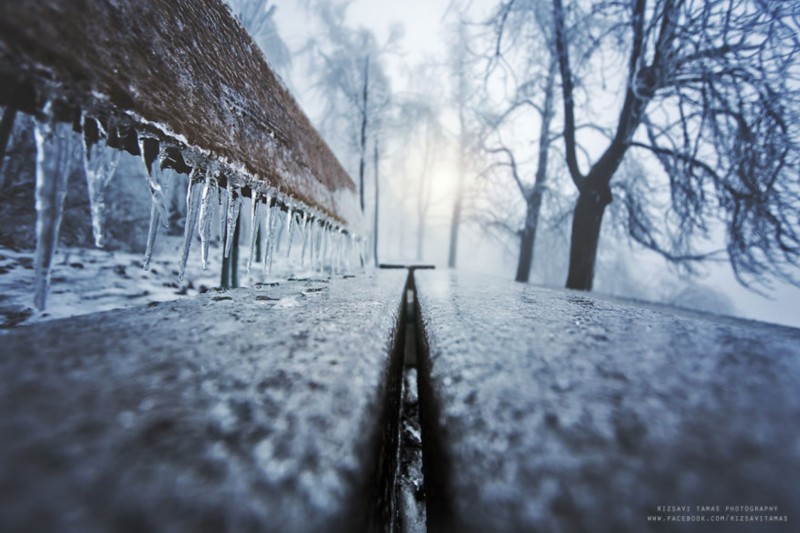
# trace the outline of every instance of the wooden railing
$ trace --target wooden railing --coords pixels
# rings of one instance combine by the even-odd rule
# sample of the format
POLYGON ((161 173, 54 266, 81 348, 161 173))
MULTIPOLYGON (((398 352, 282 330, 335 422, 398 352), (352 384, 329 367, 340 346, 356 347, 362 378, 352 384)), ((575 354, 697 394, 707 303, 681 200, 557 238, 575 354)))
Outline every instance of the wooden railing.
POLYGON ((233 176, 244 181, 245 195, 249 184, 274 188, 289 199, 311 206, 347 229, 360 224, 355 185, 265 59, 243 27, 219 0, 155 0, 101 1, 51 0, 35 2, 0 2, 0 105, 39 115, 48 100, 58 119, 75 121, 76 129, 80 128, 79 112, 88 113, 105 125, 114 125, 115 134, 108 142, 138 155, 137 133, 160 139, 170 147, 164 165, 185 172, 212 159, 222 164, 221 181, 233 176), (186 151, 194 155, 187 162, 186 151))

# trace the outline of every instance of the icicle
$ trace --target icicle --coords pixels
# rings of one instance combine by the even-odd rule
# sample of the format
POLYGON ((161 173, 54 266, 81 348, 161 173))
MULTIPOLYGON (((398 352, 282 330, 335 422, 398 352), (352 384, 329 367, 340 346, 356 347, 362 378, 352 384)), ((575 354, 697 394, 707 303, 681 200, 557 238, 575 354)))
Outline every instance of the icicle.
POLYGON ((275 254, 279 254, 281 251, 281 246, 283 241, 285 222, 285 218, 281 218, 281 212, 279 207, 277 207, 277 201, 276 204, 276 209, 273 218, 275 221, 275 233, 273 233, 275 245, 274 244, 273 250, 275 254))
POLYGON ((358 255, 359 264, 361 267, 363 269, 367 263, 367 258, 366 258, 364 242, 359 238, 355 238, 355 250, 358 255))
POLYGON ((85 174, 89 196, 93 235, 96 248, 104 247, 104 231, 105 209, 104 194, 107 186, 114 174, 120 157, 121 151, 104 146, 107 135, 98 121, 83 114, 82 122, 84 130, 83 145, 83 158, 85 174), (85 132, 90 124, 90 120, 98 130, 98 138, 93 145, 85 132))
POLYGON ((341 250, 341 236, 338 228, 334 228, 333 241, 334 250, 335 256, 335 268, 336 274, 340 274, 341 272, 342 257, 341 250))
POLYGON ((153 250, 157 234, 159 223, 159 210, 155 203, 151 203, 151 207, 148 232, 145 253, 143 261, 143 270, 149 270, 153 250))
POLYGON ((317 232, 317 262, 320 274, 324 274, 324 234, 325 222, 321 221, 316 230, 317 232))
POLYGON ((226 211, 227 217, 227 228, 224 249, 224 258, 227 259, 230 255, 233 244, 233 236, 239 213, 241 206, 241 194, 239 188, 233 186, 230 179, 229 179, 227 187, 228 195, 228 207, 226 211))
POLYGON ((317 220, 312 218, 310 222, 310 226, 308 229, 309 237, 308 242, 309 242, 308 246, 309 248, 308 252, 309 258, 309 269, 313 271, 315 270, 315 258, 316 242, 315 244, 316 234, 317 220))
POLYGON ((151 195, 151 201, 158 211, 156 219, 162 221, 166 225, 168 224, 169 216, 167 204, 167 197, 164 190, 164 185, 165 179, 161 167, 161 161, 164 154, 163 147, 158 148, 158 140, 147 137, 140 136, 138 140, 141 155, 146 169, 145 176, 147 180, 151 195), (154 149, 156 153, 151 153, 154 149))
POLYGON ((307 233, 308 215, 304 210, 301 225, 302 223, 302 230, 301 261, 301 268, 305 268, 305 257, 307 246, 307 233))
POLYGON ((146 249, 143 264, 143 270, 149 270, 150 263, 158 231, 158 225, 163 224, 167 228, 169 216, 166 202, 165 180, 161 167, 162 151, 158 146, 158 140, 140 136, 138 140, 141 156, 146 170, 145 174, 151 195, 151 208, 146 249))
POLYGON ((317 233, 317 231, 319 220, 315 218, 310 223, 309 234, 310 232, 309 249, 309 269, 316 272, 317 233))
POLYGON ((338 265, 337 271, 341 274, 345 274, 345 237, 342 228, 339 227, 337 235, 337 261, 338 265))
POLYGON ((273 259, 277 251, 277 245, 279 241, 279 237, 280 233, 278 232, 276 227, 279 220, 280 208, 276 205, 271 210, 270 222, 268 230, 268 235, 269 239, 268 246, 268 256, 267 275, 271 274, 272 269, 273 259))
POLYGON ((219 242, 224 246, 227 225, 228 195, 227 189, 220 188, 218 183, 217 190, 218 206, 217 211, 219 218, 219 242))
POLYGON ((197 170, 193 170, 190 176, 186 202, 187 202, 185 226, 184 231, 184 241, 180 259, 179 272, 179 280, 183 280, 190 249, 198 216, 198 201, 201 195, 201 182, 196 179, 197 170))
POLYGON ((265 278, 269 272, 269 258, 271 255, 271 250, 273 238, 273 220, 271 202, 272 199, 271 194, 267 194, 265 203, 266 207, 265 234, 263 242, 264 242, 262 250, 263 274, 265 278))
POLYGON ((348 273, 352 273, 353 269, 352 267, 355 251, 355 244, 354 237, 351 232, 348 236, 348 247, 347 262, 346 269, 348 273))
POLYGON ((206 175, 202 193, 199 217, 199 225, 198 229, 201 241, 201 252, 202 268, 207 270, 208 264, 209 247, 211 236, 212 216, 215 202, 213 197, 216 193, 217 188, 212 179, 213 170, 209 167, 206 171, 206 175))
POLYGON ((286 257, 290 257, 290 254, 292 245, 293 229, 294 229, 293 222, 293 211, 292 207, 288 207, 287 216, 287 228, 286 232, 288 240, 287 244, 287 248, 286 257))
POLYGON ((335 238, 336 267, 336 274, 341 274, 343 261, 342 254, 342 247, 341 230, 336 228, 334 236, 335 238))
POLYGON ((325 266, 329 273, 333 274, 333 227, 329 224, 325 231, 325 266))
POLYGON ((331 224, 329 231, 329 244, 330 264, 331 274, 336 274, 336 256, 335 251, 336 243, 335 239, 336 235, 335 230, 331 224))
POLYGON ((34 303, 38 309, 44 310, 49 289, 51 265, 57 245, 71 162, 73 136, 71 124, 59 123, 53 125, 50 121, 51 105, 48 101, 44 108, 44 113, 48 115, 44 122, 37 122, 34 129, 36 148, 36 172, 35 205, 37 214, 36 231, 35 280, 35 290, 34 303))
POLYGON ((330 236, 329 225, 327 222, 323 228, 322 233, 323 244, 322 257, 322 266, 323 270, 332 266, 329 260, 330 256, 330 236))
POLYGON ((247 273, 249 277, 251 275, 252 267, 255 257, 257 240, 259 232, 258 230, 260 221, 259 218, 259 211, 258 207, 259 203, 259 193, 251 189, 251 206, 250 243, 249 256, 247 266, 247 273))

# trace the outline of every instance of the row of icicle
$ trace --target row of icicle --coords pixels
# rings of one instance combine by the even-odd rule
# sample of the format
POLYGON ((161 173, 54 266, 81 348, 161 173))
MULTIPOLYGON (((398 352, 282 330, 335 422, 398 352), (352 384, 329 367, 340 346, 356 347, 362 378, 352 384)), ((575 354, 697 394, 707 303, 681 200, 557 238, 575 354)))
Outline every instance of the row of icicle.
MULTIPOLYGON (((252 280, 259 235, 263 235, 264 249, 261 267, 264 277, 270 275, 274 260, 281 251, 281 243, 286 239, 285 256, 290 257, 295 234, 299 232, 300 269, 319 273, 344 274, 365 264, 367 249, 365 240, 354 236, 316 211, 286 197, 275 190, 259 183, 251 183, 249 256, 246 270, 252 280)), ((54 122, 50 119, 51 103, 44 107, 45 120, 36 120, 34 130, 36 149, 36 206, 35 305, 41 310, 45 309, 50 280, 50 272, 58 240, 75 137, 71 124, 54 122)), ((224 257, 229 258, 233 245, 234 230, 243 204, 242 187, 228 175, 226 187, 219 186, 220 164, 208 161, 203 171, 195 160, 195 166, 190 175, 186 201, 186 221, 179 263, 180 278, 182 280, 196 229, 200 238, 203 269, 208 266, 212 227, 217 219, 224 257)), ((98 120, 83 114, 82 127, 92 120, 99 133, 98 141, 91 144, 83 134, 83 160, 89 195, 94 242, 97 247, 104 246, 105 208, 105 191, 116 170, 121 151, 104 145, 109 136, 98 120)), ((146 136, 139 135, 139 143, 151 197, 150 220, 143 266, 149 269, 159 229, 168 227, 169 215, 168 204, 170 181, 160 165, 166 154, 163 143, 158 143, 160 153, 150 161, 145 156, 146 136)))

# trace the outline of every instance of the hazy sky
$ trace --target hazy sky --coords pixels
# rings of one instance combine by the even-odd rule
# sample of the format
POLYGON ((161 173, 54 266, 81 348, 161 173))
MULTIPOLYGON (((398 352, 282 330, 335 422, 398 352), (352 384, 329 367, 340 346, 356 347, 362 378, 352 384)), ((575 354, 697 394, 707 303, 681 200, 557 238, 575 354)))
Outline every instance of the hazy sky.
MULTIPOLYGON (((435 53, 444 49, 441 32, 441 17, 452 0, 410 0, 396 1, 374 0, 353 0, 349 12, 349 19, 352 25, 370 28, 379 38, 387 36, 392 25, 398 23, 404 26, 406 34, 404 41, 409 61, 416 61, 426 54, 435 53)), ((276 0, 277 9, 276 18, 282 35, 290 42, 305 34, 307 16, 298 8, 296 0, 276 0)))

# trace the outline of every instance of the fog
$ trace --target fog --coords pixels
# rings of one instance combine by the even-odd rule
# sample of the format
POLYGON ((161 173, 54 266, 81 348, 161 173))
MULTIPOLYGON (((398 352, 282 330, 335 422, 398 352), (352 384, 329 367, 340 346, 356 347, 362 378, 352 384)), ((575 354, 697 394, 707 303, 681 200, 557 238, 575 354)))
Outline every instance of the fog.
MULTIPOLYGON (((446 138, 437 149, 436 162, 431 169, 430 206, 426 214, 422 257, 416 257, 418 219, 414 197, 421 185, 420 140, 405 146, 393 146, 388 158, 381 165, 379 256, 382 261, 424 262, 446 267, 451 214, 457 179, 457 116, 453 107, 451 83, 447 66, 460 4, 449 0, 411 0, 404 2, 380 2, 373 0, 354 0, 347 9, 346 22, 351 29, 364 28, 374 33, 378 42, 385 42, 398 26, 403 27, 402 37, 385 57, 386 70, 395 97, 412 94, 437 103, 446 138), (424 64, 430 65, 440 83, 431 85, 415 73, 424 64)), ((771 289, 760 287, 758 293, 739 284, 726 260, 704 263, 690 276, 655 253, 626 239, 614 236, 607 216, 603 229, 603 243, 614 242, 612 250, 601 246, 596 273, 595 292, 660 302, 667 302, 776 323, 800 326, 800 313, 796 313, 796 302, 800 301, 800 289, 779 280, 773 281, 771 289), (694 294, 680 302, 679 294, 694 294)), ((488 231, 480 212, 488 205, 508 205, 508 194, 496 194, 484 187, 476 176, 480 169, 475 167, 465 181, 471 199, 460 234, 457 267, 513 279, 519 250, 515 239, 488 231)), ((307 40, 314 36, 317 26, 301 3, 278 1, 275 18, 278 31, 293 53, 293 67, 284 76, 311 118, 318 122, 321 111, 320 97, 302 52, 307 40)), ((549 231, 545 228, 538 239, 531 276, 531 282, 563 287, 568 256, 569 230, 549 231)), ((472 22, 484 20, 496 3, 482 0, 468 3, 463 16, 472 22)), ((519 219, 524 216, 524 206, 517 202, 513 206, 519 219)), ((567 181, 561 184, 567 196, 576 194, 567 181)), ((602 104, 616 114, 616 101, 602 104)))

